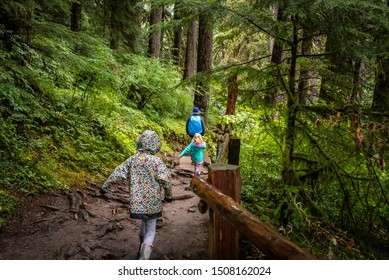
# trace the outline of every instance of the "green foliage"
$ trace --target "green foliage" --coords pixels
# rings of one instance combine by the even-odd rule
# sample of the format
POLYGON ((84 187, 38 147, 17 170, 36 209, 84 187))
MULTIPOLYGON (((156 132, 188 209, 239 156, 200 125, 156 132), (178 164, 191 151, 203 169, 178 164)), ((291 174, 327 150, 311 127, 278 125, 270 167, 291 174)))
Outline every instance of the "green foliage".
POLYGON ((241 139, 242 144, 240 158, 240 163, 243 181, 242 196, 243 204, 253 213, 259 216, 261 220, 277 228, 278 214, 276 210, 282 198, 281 177, 281 149, 279 141, 281 136, 280 120, 275 118, 275 112, 267 111, 268 112, 253 111, 247 108, 247 112, 237 114, 233 119, 228 118, 227 123, 234 123, 235 128, 234 130, 235 136, 241 139), (255 130, 255 134, 251 133, 255 130))
MULTIPOLYGON (((191 13, 177 22, 167 20, 159 26, 164 36, 164 61, 130 53, 134 49, 146 55, 146 48, 139 45, 147 32, 140 33, 126 17, 131 9, 128 1, 116 15, 101 2, 83 1, 81 32, 70 32, 70 1, 50 1, 8 1, 0 4, 0 155, 0 199, 1 227, 13 212, 15 201, 9 193, 35 194, 53 188, 83 187, 85 180, 102 181, 117 164, 134 152, 137 137, 145 129, 156 130, 163 142, 162 153, 178 150, 186 142, 185 121, 192 108, 193 89, 188 86, 200 82, 211 86, 211 102, 207 119, 208 131, 205 137, 210 155, 216 155, 211 128, 217 124, 234 126, 233 136, 241 139, 242 204, 274 228, 290 226, 283 234, 321 258, 376 258, 387 258, 388 238, 388 176, 382 170, 382 159, 387 158, 387 120, 374 118, 366 113, 373 96, 376 58, 387 58, 389 22, 387 4, 382 1, 285 1, 285 20, 279 20, 269 8, 275 1, 182 1, 180 10, 191 13), (203 73, 181 83, 181 71, 170 63, 173 28, 184 26, 198 14, 205 11, 214 17, 214 52, 212 73, 203 73), (237 75, 237 110, 235 116, 224 116, 230 77, 237 75), (119 35, 120 47, 114 50, 107 47, 109 21, 118 19, 119 35), (269 39, 283 48, 283 60, 277 65, 270 63, 269 39), (304 71, 310 78, 309 89, 294 88, 304 79, 304 71), (303 55, 300 51, 307 40, 311 40, 312 54, 303 55), (355 75, 359 61, 363 72, 356 83, 355 75), (286 184, 286 166, 295 180, 286 184), (356 88, 360 89, 357 102, 350 102, 356 88), (320 90, 328 92, 327 100, 320 95, 320 90), (293 39, 294 33, 298 38, 297 47, 293 39), (291 122, 291 112, 296 114, 291 122), (295 70, 290 62, 296 62, 295 70)), ((171 17, 173 1, 159 0, 152 4, 166 4, 166 17, 171 17)), ((141 5, 148 9, 151 1, 142 1, 141 5)))
POLYGON ((132 56, 130 57, 122 57, 121 60, 125 65, 122 70, 122 80, 120 90, 123 96, 129 101, 135 104, 136 108, 143 111, 154 121, 165 118, 183 118, 187 112, 191 111, 192 93, 187 89, 176 86, 180 83, 180 75, 176 68, 167 64, 162 64, 156 60, 147 58, 140 56, 132 56), (180 108, 183 110, 176 110, 180 108))
POLYGON ((294 170, 301 181, 301 185, 285 186, 281 177, 283 160, 282 150, 283 132, 283 111, 281 106, 278 111, 254 112, 248 109, 234 116, 226 116, 220 122, 235 124, 234 134, 242 141, 240 161, 243 182, 242 193, 242 205, 276 230, 282 225, 285 229, 284 233, 290 239, 315 253, 319 258, 344 259, 382 258, 379 246, 386 248, 387 240, 386 234, 388 222, 387 177, 379 168, 379 164, 373 156, 377 153, 382 153, 382 146, 378 145, 381 135, 379 131, 372 135, 371 125, 361 122, 362 132, 365 138, 360 147, 356 141, 357 132, 349 116, 334 117, 317 122, 318 115, 307 110, 302 110, 299 116, 298 133, 295 140, 294 161, 294 170), (287 229, 280 219, 285 215, 290 218, 287 229), (368 241, 363 241, 367 235, 372 236, 368 241), (288 205, 284 210, 281 205, 288 205), (359 238, 359 242, 354 241, 359 238))
POLYGON ((244 205, 263 220, 277 228, 288 221, 293 229, 287 234, 289 238, 323 258, 374 258, 375 254, 380 254, 388 247, 387 198, 386 176, 378 166, 387 153, 386 119, 379 119, 373 126, 381 127, 380 132, 372 133, 372 119, 368 114, 374 87, 375 59, 383 54, 389 41, 377 33, 387 34, 388 28, 387 4, 379 1, 300 1, 284 1, 284 18, 279 20, 268 7, 275 1, 258 1, 251 3, 244 1, 224 1, 222 8, 224 16, 217 26, 216 45, 216 55, 215 82, 220 83, 215 89, 213 98, 222 115, 225 107, 229 76, 238 74, 238 109, 236 115, 222 118, 220 124, 234 124, 234 135, 242 140, 240 161, 244 186, 242 196, 244 205), (269 38, 282 49, 282 58, 277 65, 271 64, 268 47, 269 38), (310 46, 310 53, 303 53, 305 42, 310 46), (304 85, 300 82, 305 79, 310 81, 304 85), (328 98, 323 97, 321 93, 328 93, 328 98), (360 62, 364 70, 356 67, 360 62), (368 243, 365 236, 371 236, 368 243))
POLYGON ((12 195, 11 195, 4 190, 0 189, 0 228, 2 228, 6 223, 11 216, 15 214, 17 205, 17 198, 12 195))

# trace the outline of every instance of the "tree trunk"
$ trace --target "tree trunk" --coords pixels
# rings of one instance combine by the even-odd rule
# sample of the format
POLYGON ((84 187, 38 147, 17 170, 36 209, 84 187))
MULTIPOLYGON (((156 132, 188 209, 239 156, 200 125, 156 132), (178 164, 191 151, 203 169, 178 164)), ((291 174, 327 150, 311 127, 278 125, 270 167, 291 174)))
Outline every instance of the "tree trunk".
POLYGON ((124 37, 127 47, 134 53, 141 53, 143 46, 141 46, 141 29, 142 15, 142 11, 140 7, 136 6, 141 0, 130 0, 125 8, 125 14, 122 21, 128 24, 122 24, 122 33, 124 37))
POLYGON ((237 100, 238 92, 238 87, 237 83, 238 75, 235 73, 234 73, 230 75, 228 81, 228 91, 227 102, 226 115, 234 115, 235 113, 236 104, 237 100))
POLYGON ((118 49, 119 45, 120 31, 120 14, 122 10, 121 3, 113 0, 110 0, 109 4, 110 6, 110 48, 113 49, 118 49))
MULTIPOLYGON (((203 73, 211 70, 212 64, 212 49, 213 39, 212 20, 210 15, 201 14, 199 20, 198 48, 197 67, 197 73, 203 73)), ((207 116, 209 103, 210 88, 208 84, 204 82, 199 82, 197 85, 197 89, 195 93, 194 100, 194 105, 198 107, 203 111, 205 116, 207 116)))
POLYGON ((289 81, 288 88, 284 90, 288 91, 287 98, 287 121, 286 125, 285 134, 283 161, 283 181, 285 185, 295 185, 296 179, 294 175, 293 164, 294 143, 296 136, 296 130, 295 125, 297 117, 297 109, 296 105, 298 101, 298 94, 296 94, 295 84, 296 80, 297 53, 297 48, 298 40, 296 26, 295 26, 294 30, 292 47, 291 52, 290 65, 288 79, 289 81))
POLYGON ((228 148, 228 164, 237 165, 239 165, 240 159, 240 149, 241 143, 240 139, 235 138, 231 138, 229 139, 228 148))
MULTIPOLYGON (((389 57, 381 57, 377 57, 377 62, 374 93, 372 103, 372 110, 378 112, 383 112, 388 113, 389 109, 389 57)), ((380 33, 383 39, 388 37, 388 31, 384 29, 380 33)), ((389 8, 389 1, 386 1, 387 8, 389 8)))
MULTIPOLYGON (((225 125, 223 133, 217 133, 217 156, 216 163, 222 163, 239 164, 239 156, 240 142, 237 148, 237 142, 240 139, 231 139, 230 135, 233 129, 233 125, 234 124, 230 123, 225 125)), ((228 79, 228 91, 226 111, 226 115, 234 115, 236 106, 238 91, 237 79, 238 77, 237 73, 230 73, 228 79)), ((222 125, 219 126, 222 127, 222 125)))
POLYGON ((142 1, 140 0, 130 0, 130 3, 134 13, 133 20, 137 27, 140 28, 141 28, 142 24, 142 8, 136 5, 142 1))
MULTIPOLYGON (((329 76, 328 74, 321 77, 321 81, 319 93, 319 99, 323 101, 324 102, 331 102, 332 99, 328 90, 328 86, 329 76)), ((330 38, 329 40, 328 36, 325 45, 325 53, 330 53, 330 42, 329 44, 330 38)), ((326 55, 327 59, 331 60, 331 55, 326 55)), ((333 67, 329 66, 329 69, 332 70, 332 68, 333 67)))
MULTIPOLYGON (((310 77, 307 67, 303 67, 305 68, 300 69, 300 78, 298 84, 299 102, 302 104, 307 105, 308 98, 310 94, 309 85, 309 75, 310 77)), ((301 54, 302 56, 306 55, 310 55, 312 51, 312 38, 308 38, 302 41, 301 54)), ((308 35, 306 31, 304 29, 303 33, 303 37, 307 37, 308 35)))
MULTIPOLYGON (((33 31, 33 18, 34 0, 27 0, 24 4, 16 5, 13 2, 9 3, 5 1, 0 2, 0 23, 2 31, 7 30, 13 32, 0 32, 0 38, 1 44, 3 44, 7 51, 11 52, 13 51, 15 34, 18 36, 17 42, 21 41, 27 45, 31 45, 32 41, 33 31)), ((25 53, 24 58, 20 60, 20 64, 24 64, 29 63, 31 57, 29 53, 25 53)), ((18 60, 20 57, 18 55, 18 60)))
POLYGON ((228 162, 229 146, 230 137, 229 132, 223 132, 219 134, 217 134, 217 154, 216 163, 226 163, 228 162))
MULTIPOLYGON (((181 65, 181 58, 182 38, 182 29, 181 25, 180 25, 175 28, 174 33, 173 47, 172 54, 174 62, 174 64, 178 66, 179 68, 181 65)), ((179 21, 181 18, 180 11, 181 3, 177 2, 174 7, 174 21, 179 21)))
MULTIPOLYGON (((268 81, 268 86, 269 90, 266 94, 264 100, 266 104, 271 105, 277 103, 277 97, 279 90, 278 83, 279 85, 278 78, 278 74, 275 69, 272 74, 272 80, 268 81)), ((282 63, 283 57, 283 46, 281 42, 272 38, 270 41, 270 46, 272 47, 271 52, 271 56, 270 63, 274 65, 278 65, 282 63)), ((274 10, 277 14, 277 21, 282 21, 280 22, 286 21, 286 16, 284 12, 285 8, 286 8, 286 4, 280 1, 278 8, 274 10)))
MULTIPOLYGON (((160 56, 164 54, 161 54, 161 53, 163 50, 164 43, 165 39, 165 34, 164 30, 160 30, 160 35, 161 33, 160 38, 160 54, 159 57, 162 57, 160 56)), ((161 23, 163 23, 166 17, 166 10, 164 6, 162 8, 162 12, 161 23)))
POLYGON ((149 56, 153 58, 158 58, 160 57, 161 45, 161 30, 160 30, 155 26, 158 24, 162 22, 162 17, 163 11, 162 7, 158 7, 151 13, 150 20, 150 27, 149 48, 149 56))
POLYGON ((33 0, 32 0, 28 2, 32 4, 31 5, 28 10, 27 13, 26 33, 26 44, 30 46, 31 46, 32 42, 34 28, 33 23, 34 13, 33 0))
POLYGON ((79 3, 73 2, 71 6, 71 30, 75 32, 81 31, 80 30, 81 18, 81 7, 82 9, 81 3, 79 3))
POLYGON ((325 57, 330 61, 329 65, 328 70, 326 75, 322 77, 321 85, 320 89, 319 98, 324 102, 344 102, 345 98, 349 101, 351 100, 353 93, 352 89, 347 92, 347 88, 354 88, 348 86, 355 82, 354 77, 355 69, 353 63, 353 58, 346 54, 338 48, 342 38, 335 37, 331 34, 327 34, 327 38, 326 42, 325 51, 328 55, 325 57), (342 96, 335 94, 337 88, 341 88, 343 92, 342 96), (338 76, 342 76, 341 80, 338 76))
MULTIPOLYGON (((293 18, 292 19, 294 27, 293 30, 293 41, 291 45, 291 53, 289 73, 288 76, 289 84, 284 86, 287 93, 287 114, 284 140, 283 153, 283 168, 282 172, 283 184, 285 188, 292 185, 299 185, 299 181, 294 169, 294 156, 293 158, 296 136, 297 132, 296 128, 297 112, 298 95, 295 88, 296 80, 297 54, 298 38, 297 23, 297 19, 293 18)), ((280 215, 280 221, 282 225, 286 226, 290 219, 287 209, 289 208, 288 203, 284 202, 281 206, 280 215)))
POLYGON ((196 21, 192 21, 189 26, 187 32, 187 36, 185 60, 185 65, 184 69, 183 78, 184 80, 193 76, 195 71, 195 59, 196 47, 197 23, 196 21))
POLYGON ((350 100, 352 104, 360 104, 360 103, 362 99, 361 78, 361 60, 359 59, 355 59, 355 60, 353 63, 353 86, 350 100))
POLYGON ((377 72, 376 73, 374 93, 372 104, 372 110, 377 112, 384 113, 382 112, 389 113, 389 59, 380 59, 378 62, 377 72))

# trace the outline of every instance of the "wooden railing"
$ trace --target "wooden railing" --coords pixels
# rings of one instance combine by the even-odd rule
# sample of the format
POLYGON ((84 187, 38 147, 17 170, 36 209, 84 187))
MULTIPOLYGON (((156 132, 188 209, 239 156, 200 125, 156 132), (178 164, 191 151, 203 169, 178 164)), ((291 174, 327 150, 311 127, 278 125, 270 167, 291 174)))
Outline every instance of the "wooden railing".
POLYGON ((302 260, 315 259, 312 255, 306 252, 293 243, 282 236, 277 232, 272 229, 240 205, 240 192, 241 186, 240 169, 238 165, 220 164, 213 164, 208 167, 209 172, 207 181, 199 177, 195 177, 191 180, 190 187, 195 194, 201 198, 199 205, 200 211, 205 212, 204 207, 205 203, 209 207, 210 225, 210 259, 238 259, 238 254, 239 233, 242 235, 270 259, 286 259, 302 260))

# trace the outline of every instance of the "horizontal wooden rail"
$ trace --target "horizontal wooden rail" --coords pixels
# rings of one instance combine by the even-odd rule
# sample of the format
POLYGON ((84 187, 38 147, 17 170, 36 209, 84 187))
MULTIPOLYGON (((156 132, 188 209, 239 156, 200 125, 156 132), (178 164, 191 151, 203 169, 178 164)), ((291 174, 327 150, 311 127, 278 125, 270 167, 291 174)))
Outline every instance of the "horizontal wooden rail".
POLYGON ((288 259, 299 260, 304 260, 315 259, 313 256, 306 252, 290 241, 286 239, 270 228, 245 209, 231 198, 221 192, 215 187, 199 177, 195 177, 191 180, 190 187, 193 192, 208 204, 208 206, 221 215, 230 223, 255 246, 271 259, 279 259, 284 260, 288 259))

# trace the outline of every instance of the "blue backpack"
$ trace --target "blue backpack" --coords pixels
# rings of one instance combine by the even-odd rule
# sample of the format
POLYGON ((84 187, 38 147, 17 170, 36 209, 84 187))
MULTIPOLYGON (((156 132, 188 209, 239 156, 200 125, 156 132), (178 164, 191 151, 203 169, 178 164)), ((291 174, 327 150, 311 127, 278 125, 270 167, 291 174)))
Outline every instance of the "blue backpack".
POLYGON ((187 125, 187 132, 192 138, 195 133, 199 133, 202 134, 203 132, 202 121, 201 116, 196 115, 192 115, 189 119, 187 125))

